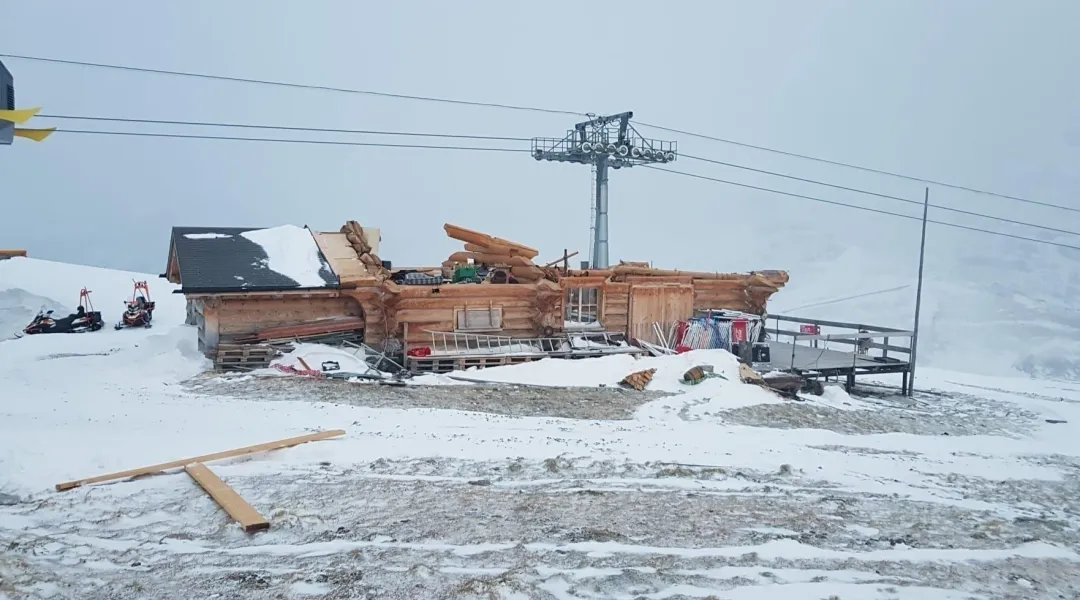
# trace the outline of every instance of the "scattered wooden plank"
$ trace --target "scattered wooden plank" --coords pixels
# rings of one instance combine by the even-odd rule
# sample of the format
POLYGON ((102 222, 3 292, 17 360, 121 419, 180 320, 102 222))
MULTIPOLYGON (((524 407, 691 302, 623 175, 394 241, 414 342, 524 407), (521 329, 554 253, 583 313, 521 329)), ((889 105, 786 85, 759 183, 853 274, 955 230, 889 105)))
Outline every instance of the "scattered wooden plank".
POLYGON ((197 462, 185 465, 185 471, 235 520, 241 524, 245 531, 249 533, 269 528, 269 522, 261 515, 233 489, 202 463, 197 462))
POLYGON ((321 432, 270 442, 174 461, 68 482, 60 483, 55 486, 57 491, 64 491, 87 485, 154 474, 168 470, 183 467, 189 464, 199 462, 205 463, 213 460, 217 460, 290 447, 312 441, 317 441, 340 436, 345 434, 345 430, 329 430, 321 432))

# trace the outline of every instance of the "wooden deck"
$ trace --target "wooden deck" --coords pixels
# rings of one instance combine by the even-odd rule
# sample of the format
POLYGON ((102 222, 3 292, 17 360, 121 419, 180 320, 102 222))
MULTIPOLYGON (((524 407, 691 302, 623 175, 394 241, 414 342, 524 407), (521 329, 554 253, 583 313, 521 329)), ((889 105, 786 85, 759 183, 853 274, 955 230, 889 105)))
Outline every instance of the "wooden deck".
POLYGON ((769 341, 771 362, 754 364, 757 369, 766 371, 772 369, 810 375, 816 375, 827 378, 845 376, 848 389, 854 386, 856 375, 864 375, 890 373, 903 373, 906 385, 907 374, 911 370, 910 365, 906 360, 858 355, 853 352, 822 348, 815 348, 808 345, 769 341))

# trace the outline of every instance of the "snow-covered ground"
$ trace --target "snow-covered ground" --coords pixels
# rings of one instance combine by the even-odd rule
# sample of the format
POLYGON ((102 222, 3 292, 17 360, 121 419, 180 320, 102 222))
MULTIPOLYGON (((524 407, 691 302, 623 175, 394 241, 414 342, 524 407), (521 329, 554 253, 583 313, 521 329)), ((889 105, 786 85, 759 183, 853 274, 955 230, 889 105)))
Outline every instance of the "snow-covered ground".
POLYGON ((735 359, 719 350, 636 360, 628 355, 576 361, 550 360, 467 373, 468 377, 498 383, 469 385, 433 375, 405 388, 291 377, 203 375, 209 364, 195 349, 194 330, 184 325, 184 301, 160 278, 26 259, 0 261, 0 333, 16 332, 42 302, 72 308, 80 287, 89 287, 109 324, 117 320, 134 279, 148 279, 158 305, 152 329, 29 337, 0 344, 0 598, 624 598, 801 598, 878 599, 1073 598, 1080 592, 1080 384, 975 376, 923 368, 914 400, 900 397, 887 385, 850 397, 837 387, 795 403, 738 382, 735 359), (212 468, 272 522, 268 531, 248 536, 182 472, 56 493, 59 482, 333 428, 346 429, 345 437, 213 464, 212 468), (644 368, 657 368, 649 394, 616 389, 621 377, 644 368), (676 381, 687 368, 707 363, 724 376, 688 388, 676 381))

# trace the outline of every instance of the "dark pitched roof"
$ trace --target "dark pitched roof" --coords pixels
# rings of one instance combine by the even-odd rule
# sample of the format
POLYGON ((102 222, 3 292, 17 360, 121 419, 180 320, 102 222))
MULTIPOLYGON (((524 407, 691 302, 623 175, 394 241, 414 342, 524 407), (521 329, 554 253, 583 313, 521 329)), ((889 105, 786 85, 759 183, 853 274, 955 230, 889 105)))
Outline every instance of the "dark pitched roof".
POLYGON ((170 254, 175 252, 179 269, 182 293, 242 292, 247 291, 277 291, 303 289, 338 288, 339 281, 320 250, 319 257, 322 267, 319 273, 326 284, 317 288, 301 288, 298 282, 267 267, 266 263, 267 255, 262 246, 240 235, 260 228, 228 227, 173 227, 170 254))

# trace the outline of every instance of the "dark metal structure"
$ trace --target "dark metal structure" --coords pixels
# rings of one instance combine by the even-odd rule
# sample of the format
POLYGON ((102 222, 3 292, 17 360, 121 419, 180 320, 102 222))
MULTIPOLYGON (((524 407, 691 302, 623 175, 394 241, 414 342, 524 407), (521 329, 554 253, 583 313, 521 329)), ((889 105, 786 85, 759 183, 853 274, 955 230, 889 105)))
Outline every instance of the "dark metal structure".
POLYGON ((0 61, 0 110, 15 110, 15 93, 13 76, 9 70, 5 67, 2 61, 0 61))
POLYGON ((677 157, 677 146, 675 141, 663 141, 642 137, 630 123, 633 113, 626 112, 607 116, 597 116, 587 121, 579 123, 562 138, 532 138, 532 156, 538 160, 594 165, 595 177, 593 212, 593 233, 591 257, 591 268, 604 268, 609 266, 608 239, 608 169, 627 168, 643 164, 661 164, 675 161, 677 157))
POLYGON ((902 374, 902 394, 911 394, 914 351, 912 340, 915 332, 877 326, 769 314, 768 318, 776 324, 765 329, 770 338, 770 361, 766 367, 812 377, 833 378, 844 377, 848 391, 854 386, 857 375, 902 374), (781 323, 795 325, 797 329, 781 329, 781 323))
MULTIPOLYGON (((0 61, 0 110, 14 111, 15 93, 13 76, 9 70, 0 61)), ((10 145, 14 137, 14 123, 0 118, 0 145, 10 145)))

